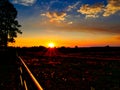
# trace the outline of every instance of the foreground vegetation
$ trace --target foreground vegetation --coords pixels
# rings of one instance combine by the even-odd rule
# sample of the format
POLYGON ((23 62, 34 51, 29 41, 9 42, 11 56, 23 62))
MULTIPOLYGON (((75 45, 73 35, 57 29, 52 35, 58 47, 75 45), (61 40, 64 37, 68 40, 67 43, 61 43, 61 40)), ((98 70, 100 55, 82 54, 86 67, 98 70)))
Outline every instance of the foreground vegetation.
POLYGON ((49 49, 32 49, 25 49, 20 51, 19 53, 25 61, 30 68, 33 73, 41 84, 45 90, 120 90, 120 77, 119 79, 120 73, 120 49, 118 48, 110 48, 106 47, 108 48, 84 48, 79 49, 74 48, 74 49, 69 48, 49 49))

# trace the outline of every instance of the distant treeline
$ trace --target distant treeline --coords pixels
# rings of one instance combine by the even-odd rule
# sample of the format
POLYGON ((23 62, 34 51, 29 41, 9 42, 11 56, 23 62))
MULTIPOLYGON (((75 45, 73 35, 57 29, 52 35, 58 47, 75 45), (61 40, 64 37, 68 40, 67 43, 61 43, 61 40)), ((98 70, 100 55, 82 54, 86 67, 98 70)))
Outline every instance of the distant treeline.
MULTIPOLYGON (((67 52, 65 53, 69 52, 67 53, 71 52, 69 53, 74 52, 72 53, 77 52, 75 53, 80 52, 113 52, 113 51, 117 52, 115 51, 120 52, 120 47, 111 47, 105 46, 107 47, 73 47, 75 48, 65 47, 54 48, 52 49, 56 49, 61 52, 67 52)), ((7 49, 11 50, 24 51, 34 51, 32 52, 36 51, 34 52, 38 51, 36 52, 40 51, 44 51, 50 49, 43 46, 38 46, 40 47, 10 47, 7 49)), ((2 49, 1 47, 0 50, 2 49)))

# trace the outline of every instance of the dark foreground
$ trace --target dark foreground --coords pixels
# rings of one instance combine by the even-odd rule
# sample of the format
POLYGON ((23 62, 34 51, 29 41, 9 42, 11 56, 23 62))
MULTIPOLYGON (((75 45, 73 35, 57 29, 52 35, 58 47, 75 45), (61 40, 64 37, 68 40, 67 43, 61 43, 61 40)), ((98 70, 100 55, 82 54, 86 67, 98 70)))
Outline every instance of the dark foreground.
POLYGON ((0 90, 19 90, 18 87, 19 89, 18 84, 18 77, 19 79, 18 75, 18 71, 16 61, 16 54, 14 50, 13 49, 11 50, 4 50, 0 51, 0 90))
POLYGON ((101 48, 77 49, 79 48, 71 49, 70 48, 52 49, 42 50, 42 52, 39 50, 34 48, 34 50, 26 50, 26 52, 22 52, 21 55, 22 57, 28 65, 33 73, 36 77, 45 90, 120 90, 120 48, 112 48, 104 47, 106 48, 101 48))
MULTIPOLYGON (((36 47, 38 48, 24 48, 20 49, 20 48, 15 49, 18 53, 24 60, 36 78, 44 89, 45 90, 120 90, 120 48, 112 48, 108 47, 102 48, 80 48, 82 49, 76 48, 72 49, 70 48, 49 49, 41 48, 36 47)), ((21 90, 18 86, 19 84, 18 77, 18 72, 15 53, 12 48, 8 53, 6 57, 6 53, 0 53, 0 60, 4 62, 0 62, 0 90, 21 90)))

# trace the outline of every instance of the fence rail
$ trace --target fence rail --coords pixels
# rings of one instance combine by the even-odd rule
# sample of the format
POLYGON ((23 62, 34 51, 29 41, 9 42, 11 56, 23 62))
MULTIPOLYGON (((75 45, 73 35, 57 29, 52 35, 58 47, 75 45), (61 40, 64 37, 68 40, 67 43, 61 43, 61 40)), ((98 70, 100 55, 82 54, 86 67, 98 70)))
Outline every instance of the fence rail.
MULTIPOLYGON (((25 70, 29 76, 34 85, 34 87, 38 90, 43 90, 43 88, 42 87, 34 76, 28 67, 25 63, 23 59, 19 56, 17 56, 21 63, 24 69, 22 69, 21 65, 19 69, 21 74, 20 75, 20 81, 24 89, 25 90, 29 90, 28 87, 30 85, 27 85, 27 82, 30 82, 26 80, 23 80, 24 78, 22 74, 23 74, 23 70, 25 70)), ((23 89, 22 88, 22 90, 23 90, 23 89)), ((35 90, 35 89, 34 88, 34 90, 35 90)))

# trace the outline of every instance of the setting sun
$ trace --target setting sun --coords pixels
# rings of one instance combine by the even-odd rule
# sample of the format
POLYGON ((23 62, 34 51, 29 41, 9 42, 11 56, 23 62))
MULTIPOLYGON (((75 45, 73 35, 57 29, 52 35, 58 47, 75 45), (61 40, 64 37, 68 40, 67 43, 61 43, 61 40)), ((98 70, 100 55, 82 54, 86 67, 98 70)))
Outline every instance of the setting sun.
POLYGON ((47 45, 51 48, 54 48, 55 46, 55 44, 51 42, 52 43, 50 43, 47 45))

